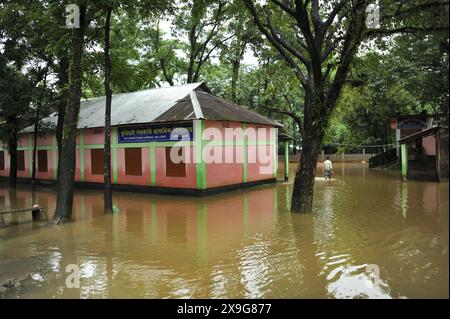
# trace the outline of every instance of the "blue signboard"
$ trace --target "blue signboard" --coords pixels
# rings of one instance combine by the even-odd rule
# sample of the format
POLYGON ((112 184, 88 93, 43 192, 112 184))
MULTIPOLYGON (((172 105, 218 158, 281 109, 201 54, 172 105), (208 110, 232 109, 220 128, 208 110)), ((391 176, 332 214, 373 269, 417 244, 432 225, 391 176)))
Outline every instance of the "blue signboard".
POLYGON ((148 125, 136 127, 118 127, 118 143, 137 143, 160 142, 181 141, 179 140, 188 141, 193 141, 193 129, 192 124, 184 124, 172 125, 148 125))
POLYGON ((406 120, 401 120, 398 124, 398 128, 401 129, 422 129, 426 128, 426 122, 422 120, 418 119, 404 119, 406 120))

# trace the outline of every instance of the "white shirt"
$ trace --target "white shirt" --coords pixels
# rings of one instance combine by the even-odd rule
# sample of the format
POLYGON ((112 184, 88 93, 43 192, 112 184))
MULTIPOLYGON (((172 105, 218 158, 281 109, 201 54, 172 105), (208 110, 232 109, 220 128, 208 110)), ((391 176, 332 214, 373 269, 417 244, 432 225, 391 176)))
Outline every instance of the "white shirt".
POLYGON ((331 161, 327 159, 327 160, 324 161, 324 169, 327 170, 332 170, 332 163, 331 161))

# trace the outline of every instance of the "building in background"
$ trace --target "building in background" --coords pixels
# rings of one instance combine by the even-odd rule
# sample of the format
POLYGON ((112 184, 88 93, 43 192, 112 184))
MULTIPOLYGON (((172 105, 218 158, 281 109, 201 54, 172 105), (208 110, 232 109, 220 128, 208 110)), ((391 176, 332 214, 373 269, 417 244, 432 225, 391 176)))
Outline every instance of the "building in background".
MULTIPOLYGON (((278 130, 282 125, 275 121, 211 94, 207 86, 201 83, 145 90, 137 92, 113 95, 111 116, 112 130, 111 146, 112 164, 112 182, 117 188, 132 189, 140 189, 168 193, 204 194, 237 187, 275 181, 277 168, 278 130), (181 145, 185 160, 179 163, 171 159, 170 152, 175 145, 181 145), (223 154, 223 162, 204 162, 204 154, 219 154, 223 154), (175 128, 184 134, 181 141, 170 140, 170 134, 175 128), (203 133, 207 130, 218 133, 224 138, 219 140, 203 133), (258 152, 265 153, 271 162, 263 162, 258 156, 252 161, 258 152), (226 163, 224 157, 226 152, 232 152, 234 159, 232 163, 226 163), (226 128, 234 129, 235 135, 231 140, 226 138, 226 128), (257 134, 245 134, 253 129, 257 134)), ((75 180, 78 184, 88 184, 93 185, 103 183, 103 162, 105 97, 82 100, 78 125, 75 180)), ((58 156, 56 137, 52 131, 38 136, 37 149, 36 178, 41 181, 52 181, 56 180, 58 156)), ((22 131, 17 158, 19 180, 29 180, 32 174, 33 126, 22 131)), ((9 155, 0 140, 0 178, 6 179, 9 174, 9 155)), ((56 113, 43 120, 46 125, 56 127, 57 117, 56 113)))

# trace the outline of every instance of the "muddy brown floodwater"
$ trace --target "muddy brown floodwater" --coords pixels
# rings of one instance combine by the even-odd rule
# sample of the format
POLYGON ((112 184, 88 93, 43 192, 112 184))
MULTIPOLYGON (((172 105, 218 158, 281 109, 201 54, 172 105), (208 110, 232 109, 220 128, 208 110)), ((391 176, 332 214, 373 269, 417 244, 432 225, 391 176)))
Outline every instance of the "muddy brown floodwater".
MULTIPOLYGON (((12 288, 4 289, 0 296, 10 298, 228 298, 449 298, 449 217, 448 183, 402 181, 397 173, 370 170, 362 164, 335 164, 335 179, 329 182, 316 180, 314 211, 310 214, 292 214, 288 212, 293 171, 290 182, 263 186, 199 198, 120 192, 114 193, 114 204, 120 207, 120 213, 104 216, 101 190, 77 190, 74 200, 75 222, 61 226, 39 227, 26 221, 27 216, 17 217, 19 224, 0 228, 0 283, 16 281, 12 288), (71 264, 78 265, 80 270, 80 288, 66 288, 66 267, 71 264), (370 269, 379 272, 379 280, 372 279, 370 269)), ((27 207, 36 201, 52 215, 55 204, 54 192, 50 189, 37 191, 34 202, 28 188, 19 188, 15 193, 0 185, 0 207, 27 207)))

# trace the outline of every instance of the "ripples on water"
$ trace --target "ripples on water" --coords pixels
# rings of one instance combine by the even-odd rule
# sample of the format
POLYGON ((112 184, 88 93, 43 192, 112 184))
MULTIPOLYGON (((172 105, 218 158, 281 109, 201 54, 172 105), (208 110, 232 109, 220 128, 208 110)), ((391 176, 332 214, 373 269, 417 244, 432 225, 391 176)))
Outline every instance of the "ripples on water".
MULTIPOLYGON (((78 190, 75 197, 75 222, 57 227, 34 227, 29 223, 0 228, 0 283, 12 278, 21 279, 20 287, 12 290, 6 297, 101 298, 318 298, 389 298, 448 297, 448 183, 409 182, 403 184, 396 174, 370 170, 359 164, 336 165, 335 180, 326 182, 319 178, 316 182, 314 211, 310 214, 289 214, 291 183, 264 186, 201 198, 180 197, 130 193, 115 193, 114 202, 122 209, 119 214, 107 216, 102 213, 102 194, 97 191, 78 190), (80 289, 67 289, 65 267, 69 264, 80 265, 80 289), (373 265, 378 266, 380 279, 375 281, 368 270, 373 265)), ((31 192, 20 188, 15 194, 0 185, 0 206, 31 206, 31 192)), ((55 203, 51 190, 39 190, 34 199, 49 212, 53 212, 55 203)))

